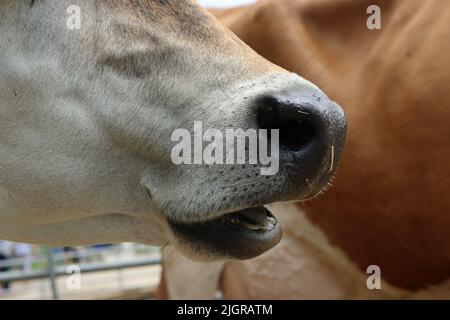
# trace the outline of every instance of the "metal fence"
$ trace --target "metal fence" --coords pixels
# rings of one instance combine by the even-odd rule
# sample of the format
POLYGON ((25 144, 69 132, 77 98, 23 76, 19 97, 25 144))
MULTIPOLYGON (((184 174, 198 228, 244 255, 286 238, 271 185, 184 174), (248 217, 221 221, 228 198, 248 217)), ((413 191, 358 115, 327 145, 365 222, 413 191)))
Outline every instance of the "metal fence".
MULTIPOLYGON (((110 246, 101 250, 94 248, 82 248, 77 252, 73 251, 65 252, 61 249, 58 253, 53 249, 48 248, 41 250, 40 254, 34 254, 31 258, 32 264, 34 265, 33 270, 27 271, 19 270, 25 263, 24 258, 16 258, 0 261, 0 268, 13 268, 13 270, 4 272, 0 272, 0 283, 8 283, 13 285, 21 281, 21 283, 39 280, 48 281, 52 299, 61 299, 60 290, 61 286, 65 286, 65 282, 57 281, 61 278, 66 278, 72 276, 74 265, 79 275, 85 277, 86 274, 103 273, 107 271, 116 271, 117 275, 115 278, 118 284, 118 288, 124 289, 124 281, 122 271, 131 268, 135 268, 153 266, 158 266, 160 262, 159 250, 154 247, 128 244, 128 248, 121 245, 110 246)), ((148 273, 143 274, 144 279, 148 273)), ((7 293, 4 297, 8 298, 7 293)))

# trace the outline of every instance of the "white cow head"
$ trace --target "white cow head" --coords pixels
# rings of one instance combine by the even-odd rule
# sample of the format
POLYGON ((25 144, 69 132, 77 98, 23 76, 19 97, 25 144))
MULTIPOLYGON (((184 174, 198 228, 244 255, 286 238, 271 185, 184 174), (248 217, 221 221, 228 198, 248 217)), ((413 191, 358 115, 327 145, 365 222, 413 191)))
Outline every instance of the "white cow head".
MULTIPOLYGON (((280 240, 281 230, 275 218, 262 206, 273 202, 310 199, 322 191, 334 173, 343 146, 346 122, 341 108, 311 83, 268 62, 253 51, 191 0, 62 0, 4 0, 0 4, 0 211, 1 218, 0 238, 55 245, 77 245, 93 243, 131 241, 162 245, 169 242, 193 258, 250 258, 268 250, 280 240), (173 151, 180 142, 174 132, 192 132, 195 123, 200 124, 210 142, 229 129, 275 129, 266 141, 260 135, 258 141, 268 142, 265 146, 258 145, 256 152, 268 148, 277 167, 271 176, 262 174, 262 163, 203 163, 174 163, 173 151), (76 17, 80 25, 70 23, 76 17)), ((248 140, 244 145, 247 151, 255 147, 248 140)), ((188 144, 198 149, 195 137, 188 144)), ((209 142, 200 140, 200 146, 205 147, 209 142)))

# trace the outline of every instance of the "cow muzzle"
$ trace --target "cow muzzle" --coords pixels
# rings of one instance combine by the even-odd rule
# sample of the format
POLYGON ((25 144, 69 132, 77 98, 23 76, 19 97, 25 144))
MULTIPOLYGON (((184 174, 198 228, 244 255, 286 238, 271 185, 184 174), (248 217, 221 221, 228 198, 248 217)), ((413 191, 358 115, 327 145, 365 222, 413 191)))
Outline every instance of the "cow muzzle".
MULTIPOLYGON (((274 202, 289 201, 304 201, 312 198, 323 192, 336 172, 346 136, 346 119, 342 108, 313 85, 294 77, 284 78, 279 77, 279 84, 267 89, 260 81, 239 93, 239 98, 227 96, 224 100, 229 101, 230 116, 204 123, 203 128, 218 128, 226 132, 230 128, 245 131, 253 129, 258 132, 258 142, 252 144, 248 134, 245 146, 248 150, 256 149, 261 157, 261 146, 265 146, 273 161, 270 165, 266 163, 235 163, 193 164, 172 166, 162 165, 148 174, 148 180, 144 183, 156 204, 163 212, 177 243, 176 247, 185 252, 187 256, 199 260, 221 259, 225 258, 246 259, 260 255, 280 242, 282 232, 280 224, 274 216, 265 206, 274 202)), ((223 145, 223 155, 228 154, 228 140, 223 145)), ((196 144, 194 125, 194 138, 188 142, 196 144)), ((209 115, 213 118, 216 113, 211 109, 209 115)))
MULTIPOLYGON (((263 206, 273 202, 293 200, 306 200, 314 197, 323 191, 336 171, 346 134, 346 120, 342 108, 319 91, 307 94, 292 91, 278 94, 263 95, 254 99, 253 122, 258 129, 278 130, 279 148, 279 163, 283 183, 276 185, 281 180, 276 176, 265 176, 262 182, 260 177, 246 175, 244 184, 261 183, 265 186, 265 192, 251 197, 247 203, 238 204, 240 210, 232 210, 201 221, 185 223, 168 220, 176 237, 189 244, 189 247, 201 248, 206 252, 199 255, 197 251, 195 256, 213 256, 243 259, 256 257, 276 245, 281 239, 282 232, 280 224, 270 211, 263 206)), ((235 175, 239 170, 233 170, 229 175, 235 175)), ((240 188, 235 188, 238 195, 240 188)), ((230 203, 231 208, 236 203, 230 203)), ((236 174, 242 176, 241 172, 236 174)))

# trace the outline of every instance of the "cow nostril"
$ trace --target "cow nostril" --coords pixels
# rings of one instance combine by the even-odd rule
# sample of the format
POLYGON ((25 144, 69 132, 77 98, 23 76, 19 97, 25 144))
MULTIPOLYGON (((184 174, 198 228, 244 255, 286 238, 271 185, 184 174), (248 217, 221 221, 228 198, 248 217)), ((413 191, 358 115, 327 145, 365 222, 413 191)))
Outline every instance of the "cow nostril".
POLYGON ((318 134, 317 129, 308 117, 308 113, 297 110, 291 110, 290 112, 286 112, 286 110, 281 111, 275 107, 264 107, 259 110, 257 119, 259 128, 269 130, 269 137, 271 129, 279 129, 279 138, 280 148, 292 151, 298 151, 305 148, 305 147, 316 139, 318 134))
POLYGON ((313 141, 316 136, 316 132, 315 129, 309 121, 299 121, 295 122, 289 122, 281 125, 279 129, 280 131, 280 145, 284 146, 290 150, 297 151, 303 148, 311 142, 313 141))
MULTIPOLYGON (((320 101, 310 93, 285 90, 278 94, 273 93, 258 97, 253 105, 252 116, 249 120, 252 126, 262 129, 279 129, 279 150, 274 142, 273 133, 266 150, 272 154, 272 149, 276 152, 280 161, 280 166, 287 175, 286 180, 293 176, 292 186, 304 186, 309 190, 307 194, 314 195, 322 189, 336 169, 345 139, 346 127, 345 115, 340 107, 324 95, 320 95, 320 101)), ((265 142, 260 140, 259 146, 265 142)))

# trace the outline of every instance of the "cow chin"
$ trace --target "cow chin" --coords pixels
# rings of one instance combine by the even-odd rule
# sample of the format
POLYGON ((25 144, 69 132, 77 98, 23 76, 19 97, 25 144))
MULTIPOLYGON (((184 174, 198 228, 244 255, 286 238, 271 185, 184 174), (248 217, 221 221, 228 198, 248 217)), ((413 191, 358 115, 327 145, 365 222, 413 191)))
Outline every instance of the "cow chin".
MULTIPOLYGON (((277 245, 282 239, 282 227, 270 210, 270 203, 285 201, 305 201, 323 192, 332 176, 327 170, 321 170, 311 184, 289 183, 288 175, 280 174, 279 181, 272 177, 268 180, 260 176, 253 176, 252 181, 256 187, 255 181, 266 180, 272 183, 262 183, 253 190, 249 188, 246 192, 238 188, 232 188, 231 193, 228 187, 222 190, 224 177, 217 179, 215 184, 204 183, 196 189, 197 182, 191 181, 186 185, 179 181, 178 185, 163 184, 173 192, 165 191, 164 185, 154 185, 156 179, 152 179, 152 185, 145 183, 148 191, 156 205, 161 209, 173 239, 171 244, 188 258, 199 261, 212 261, 228 259, 250 259, 260 255, 277 245)), ((235 169, 225 175, 229 179, 238 178, 243 175, 248 177, 248 172, 241 173, 235 169)), ((169 172, 165 177, 166 182, 171 181, 169 172)))
POLYGON ((217 218, 201 222, 191 223, 183 223, 168 221, 177 243, 177 247, 188 257, 194 260, 207 261, 211 261, 225 259, 248 259, 256 257, 270 249, 280 242, 282 235, 281 227, 277 220, 267 208, 260 206, 227 213, 217 218))

